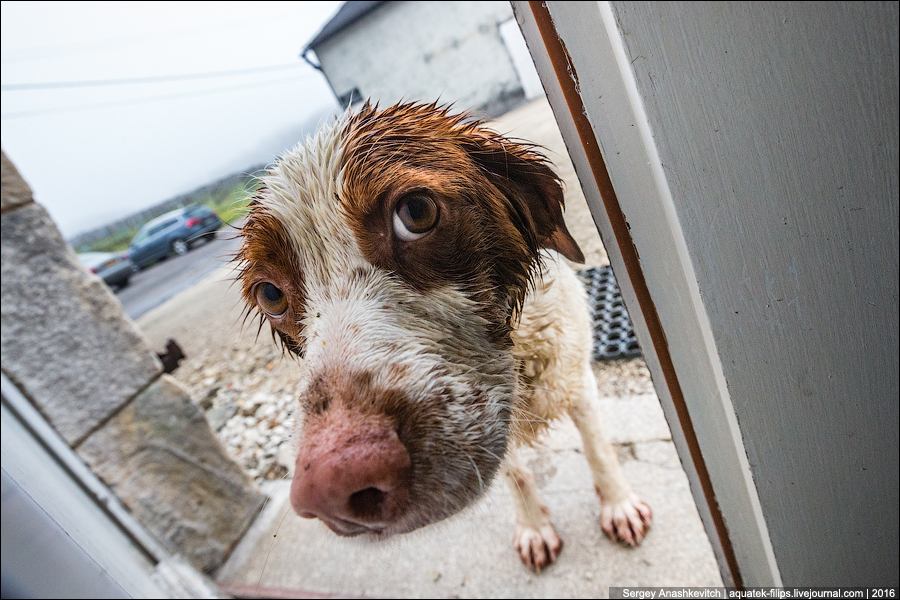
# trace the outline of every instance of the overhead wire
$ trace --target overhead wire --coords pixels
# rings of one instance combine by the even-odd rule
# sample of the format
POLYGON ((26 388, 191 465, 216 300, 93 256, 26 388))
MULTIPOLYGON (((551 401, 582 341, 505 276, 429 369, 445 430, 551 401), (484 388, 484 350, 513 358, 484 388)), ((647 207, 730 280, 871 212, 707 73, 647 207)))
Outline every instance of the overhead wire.
POLYGON ((169 94, 135 98, 106 102, 92 103, 72 106, 9 112, 0 114, 0 118, 7 120, 12 119, 93 109, 98 108, 109 108, 130 105, 201 96, 253 88, 266 87, 307 78, 307 77, 300 78, 292 76, 272 80, 229 86, 169 94))
POLYGON ((227 77, 266 72, 302 67, 303 63, 286 63, 283 64, 232 70, 171 75, 95 80, 65 81, 4 84, 0 85, 0 91, 13 91, 66 88, 108 86, 141 84, 227 77))

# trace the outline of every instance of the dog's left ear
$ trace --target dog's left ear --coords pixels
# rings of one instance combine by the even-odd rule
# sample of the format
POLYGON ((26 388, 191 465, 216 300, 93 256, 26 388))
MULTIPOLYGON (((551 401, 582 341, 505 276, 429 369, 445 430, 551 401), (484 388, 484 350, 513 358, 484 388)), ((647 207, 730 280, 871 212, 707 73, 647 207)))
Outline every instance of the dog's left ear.
POLYGON ((536 243, 536 249, 545 248, 554 250, 575 263, 584 263, 584 256, 577 243, 568 231, 563 218, 564 199, 561 181, 542 155, 535 153, 530 146, 510 141, 499 136, 487 136, 480 140, 479 149, 471 153, 474 159, 488 175, 494 185, 503 192, 510 204, 513 213, 514 224, 529 244, 536 243))

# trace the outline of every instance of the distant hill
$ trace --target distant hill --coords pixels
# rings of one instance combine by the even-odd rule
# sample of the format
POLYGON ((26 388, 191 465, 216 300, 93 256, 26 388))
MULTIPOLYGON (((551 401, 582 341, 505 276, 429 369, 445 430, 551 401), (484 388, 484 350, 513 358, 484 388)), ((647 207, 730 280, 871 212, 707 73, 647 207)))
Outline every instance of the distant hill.
MULTIPOLYGON (((242 183, 246 183, 249 190, 251 180, 271 163, 265 163, 236 173, 115 221, 73 236, 67 242, 78 251, 86 250, 90 246, 120 246, 131 238, 139 227, 148 221, 169 211, 193 203, 217 204, 225 192, 242 183)), ((258 147, 249 150, 238 159, 235 165, 253 163, 266 156, 273 160, 287 150, 292 148, 325 123, 334 118, 340 108, 335 105, 314 107, 302 120, 261 143, 258 147)))

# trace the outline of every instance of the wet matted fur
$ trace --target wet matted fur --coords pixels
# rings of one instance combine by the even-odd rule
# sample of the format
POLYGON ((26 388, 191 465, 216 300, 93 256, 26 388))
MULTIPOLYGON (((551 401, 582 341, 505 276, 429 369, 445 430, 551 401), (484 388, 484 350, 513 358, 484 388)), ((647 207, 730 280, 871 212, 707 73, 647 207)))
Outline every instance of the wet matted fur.
POLYGON ((581 432, 601 504, 601 526, 611 537, 638 544, 651 523, 650 509, 631 491, 593 412, 597 386, 590 368, 591 332, 585 293, 573 272, 558 256, 582 263, 583 255, 564 224, 562 183, 535 146, 500 136, 477 121, 435 105, 408 103, 381 109, 369 104, 336 120, 280 159, 264 177, 241 232, 243 243, 236 260, 244 299, 299 360, 305 376, 298 392, 297 460, 291 491, 292 504, 300 516, 319 518, 338 534, 386 536, 409 531, 450 516, 477 499, 501 469, 513 487, 517 505, 516 547, 523 561, 536 571, 553 562, 562 546, 527 469, 515 457, 515 446, 533 442, 551 420, 569 413, 581 432))

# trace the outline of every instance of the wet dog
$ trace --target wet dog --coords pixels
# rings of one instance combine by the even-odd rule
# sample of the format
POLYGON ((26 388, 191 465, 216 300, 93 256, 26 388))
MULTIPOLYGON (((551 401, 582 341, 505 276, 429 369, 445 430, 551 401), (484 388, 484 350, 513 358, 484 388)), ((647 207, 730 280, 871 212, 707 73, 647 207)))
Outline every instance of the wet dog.
POLYGON ((601 506, 600 525, 609 536, 635 546, 650 527, 651 512, 623 478, 614 450, 602 434, 594 408, 597 386, 590 367, 591 326, 584 288, 558 255, 583 263, 583 255, 564 224, 562 183, 536 147, 495 134, 481 123, 434 105, 407 103, 381 109, 368 104, 341 117, 279 160, 264 177, 241 232, 242 245, 237 257, 240 285, 250 311, 258 313, 288 350, 302 357, 295 472, 289 498, 300 517, 318 518, 339 535, 388 535, 407 532, 450 516, 477 499, 501 471, 513 488, 517 512, 515 546, 524 563, 536 571, 554 562, 562 546, 528 469, 516 458, 515 447, 535 441, 551 420, 569 413, 581 434, 601 506))

